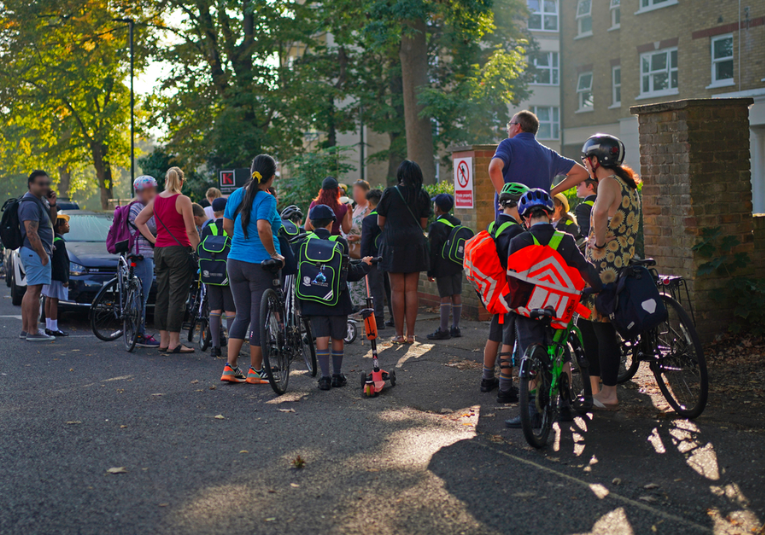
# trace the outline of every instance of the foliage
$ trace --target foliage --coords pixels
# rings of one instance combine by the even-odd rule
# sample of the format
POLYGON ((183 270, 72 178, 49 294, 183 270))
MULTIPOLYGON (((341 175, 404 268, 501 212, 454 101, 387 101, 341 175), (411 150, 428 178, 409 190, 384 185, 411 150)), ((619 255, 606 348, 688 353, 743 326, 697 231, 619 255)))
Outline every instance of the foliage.
POLYGON ((693 246, 692 250, 697 252, 703 257, 710 260, 698 266, 697 274, 701 276, 714 273, 724 277, 733 277, 735 272, 739 269, 747 266, 750 262, 750 257, 746 252, 734 252, 734 249, 742 243, 734 236, 722 236, 722 227, 710 228, 702 228, 701 240, 693 246))
POLYGON ((453 181, 449 180, 444 180, 434 184, 424 185, 423 187, 427 192, 430 198, 432 198, 441 193, 447 193, 453 196, 454 194, 454 185, 453 181))
MULTIPOLYGON (((176 157, 165 152, 163 148, 156 147, 150 154, 138 159, 138 163, 142 170, 142 173, 153 177, 157 180, 159 192, 164 189, 165 177, 168 169, 173 166, 177 166, 184 167, 183 162, 176 157)), ((185 178, 182 193, 190 197, 192 201, 198 202, 205 198, 205 194, 207 189, 212 186, 217 186, 217 182, 204 176, 197 172, 193 171, 184 171, 185 178)))
POLYGON ((279 209, 293 204, 299 206, 305 214, 310 203, 316 196, 326 176, 331 176, 341 181, 340 178, 352 170, 353 166, 347 163, 348 158, 346 154, 353 147, 336 146, 300 154, 283 163, 282 168, 287 177, 281 179, 276 182, 277 195, 279 200, 279 209))

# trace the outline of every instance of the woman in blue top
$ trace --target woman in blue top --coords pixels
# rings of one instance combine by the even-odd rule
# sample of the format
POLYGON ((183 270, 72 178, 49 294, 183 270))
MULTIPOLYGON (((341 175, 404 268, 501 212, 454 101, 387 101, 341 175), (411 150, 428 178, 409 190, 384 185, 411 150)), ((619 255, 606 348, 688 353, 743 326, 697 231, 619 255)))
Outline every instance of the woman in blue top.
POLYGON ((259 325, 259 308, 263 292, 272 285, 273 274, 262 269, 261 262, 270 258, 285 261, 280 252, 278 233, 282 222, 277 210, 275 197, 268 192, 275 178, 276 164, 272 157, 263 154, 255 157, 251 165, 251 180, 243 187, 237 190, 229 197, 224 214, 223 228, 232 238, 227 264, 228 276, 237 314, 229 334, 228 357, 221 380, 236 383, 245 382, 253 384, 267 383, 262 367, 262 356, 259 325), (251 366, 246 377, 237 365, 237 360, 249 327, 251 366))

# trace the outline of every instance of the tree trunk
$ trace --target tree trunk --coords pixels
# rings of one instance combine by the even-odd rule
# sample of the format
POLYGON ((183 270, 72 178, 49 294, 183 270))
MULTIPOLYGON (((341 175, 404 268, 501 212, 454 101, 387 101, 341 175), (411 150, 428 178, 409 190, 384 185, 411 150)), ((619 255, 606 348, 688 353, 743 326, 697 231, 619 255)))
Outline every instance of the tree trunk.
POLYGON ((327 108, 327 137, 325 141, 322 145, 324 148, 335 147, 337 143, 337 135, 335 121, 335 105, 334 98, 330 96, 327 108))
MULTIPOLYGON (((401 163, 404 159, 404 155, 398 150, 398 145, 407 138, 404 137, 401 141, 402 132, 398 130, 388 132, 390 141, 388 157, 388 164, 387 181, 389 185, 395 185, 397 170, 401 163)), ((401 124, 404 119, 403 95, 402 80, 400 76, 392 76, 388 82, 391 106, 392 111, 391 124, 401 124)))
POLYGON ((100 191, 100 199, 102 209, 107 210, 109 207, 109 200, 113 198, 113 188, 112 171, 110 163, 108 159, 108 146, 102 143, 91 142, 91 151, 98 184, 100 191))
POLYGON ((419 164, 423 174, 424 183, 429 184, 435 183, 436 174, 434 153, 433 136, 430 118, 420 116, 423 106, 418 103, 417 95, 420 89, 428 85, 427 45, 426 36, 427 27, 424 19, 416 19, 405 23, 405 32, 402 37, 399 55, 401 61, 407 152, 407 158, 419 164))
POLYGON ((58 192, 59 198, 69 199, 70 195, 69 194, 71 179, 71 171, 69 166, 63 165, 58 167, 59 179, 58 192))
POLYGON ((401 134, 397 132, 389 132, 390 146, 388 154, 388 164, 387 181, 389 185, 396 185, 396 178, 397 170, 404 158, 393 148, 396 141, 400 136, 401 134))

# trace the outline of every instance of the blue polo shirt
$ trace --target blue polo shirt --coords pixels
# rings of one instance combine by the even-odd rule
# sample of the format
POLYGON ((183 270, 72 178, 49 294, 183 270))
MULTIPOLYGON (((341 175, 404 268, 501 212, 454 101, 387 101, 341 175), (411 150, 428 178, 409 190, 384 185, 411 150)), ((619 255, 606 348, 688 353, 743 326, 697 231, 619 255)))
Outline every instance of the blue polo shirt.
POLYGON ((573 160, 563 157, 553 150, 540 144, 532 133, 521 132, 514 137, 503 140, 498 146, 493 158, 501 159, 504 163, 503 176, 505 183, 514 182, 523 184, 530 188, 540 188, 549 192, 555 176, 567 174, 575 164, 573 160))

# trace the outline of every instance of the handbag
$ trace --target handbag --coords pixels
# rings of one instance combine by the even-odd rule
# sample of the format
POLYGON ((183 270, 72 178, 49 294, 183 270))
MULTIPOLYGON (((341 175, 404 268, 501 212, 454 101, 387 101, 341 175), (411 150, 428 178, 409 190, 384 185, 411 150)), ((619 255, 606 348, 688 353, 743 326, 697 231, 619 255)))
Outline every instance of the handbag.
MULTIPOLYGON (((191 250, 187 248, 188 254, 187 263, 189 271, 192 275, 197 272, 198 268, 198 264, 195 253, 191 250)), ((154 211, 154 216, 168 233, 176 242, 180 247, 186 248, 175 236, 167 227, 163 222, 156 211, 154 211)))

